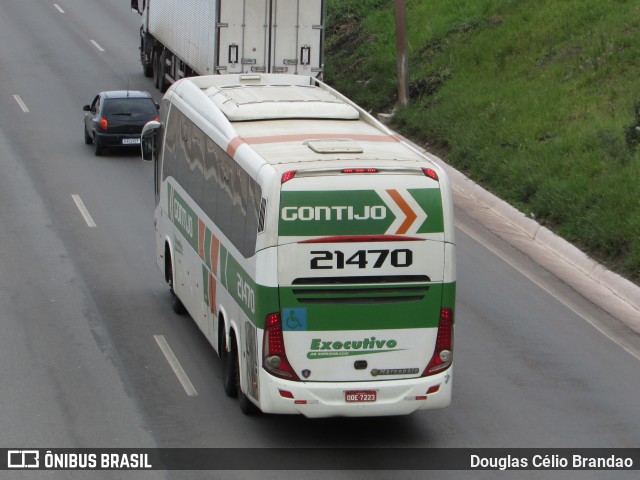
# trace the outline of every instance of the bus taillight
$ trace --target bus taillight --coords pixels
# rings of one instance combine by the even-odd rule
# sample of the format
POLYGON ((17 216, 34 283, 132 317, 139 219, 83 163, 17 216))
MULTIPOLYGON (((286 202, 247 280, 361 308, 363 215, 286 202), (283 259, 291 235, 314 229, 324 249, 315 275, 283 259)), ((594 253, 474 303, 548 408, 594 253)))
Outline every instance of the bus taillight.
POLYGON ((429 363, 422 376, 427 376, 435 374, 449 367, 452 362, 453 336, 453 310, 449 308, 442 308, 441 311, 434 353, 429 363))
POLYGON ((281 175, 281 184, 283 184, 294 178, 297 172, 296 170, 291 170, 293 171, 288 171, 281 175))
POLYGON ((285 348, 280 314, 276 313, 268 314, 265 322, 263 344, 263 368, 276 377, 294 381, 301 381, 291 366, 287 358, 285 348))
POLYGON ((424 175, 434 180, 439 181, 439 178, 437 174, 434 169, 428 168, 422 168, 424 175))

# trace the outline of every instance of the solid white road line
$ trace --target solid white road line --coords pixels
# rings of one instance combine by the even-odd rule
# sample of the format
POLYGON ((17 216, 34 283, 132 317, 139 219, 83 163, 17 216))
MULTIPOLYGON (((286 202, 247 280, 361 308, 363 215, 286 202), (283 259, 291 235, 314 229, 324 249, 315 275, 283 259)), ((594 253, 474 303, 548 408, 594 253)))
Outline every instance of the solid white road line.
POLYGON ((175 374, 182 385, 185 391, 188 396, 197 396, 198 394, 194 386, 171 349, 164 336, 162 335, 154 335, 154 338, 175 374))
POLYGON ((58 4, 54 3, 53 5, 60 13, 64 14, 65 12, 58 4))
POLYGON ((24 102, 19 95, 13 95, 13 96, 15 100, 23 111, 23 112, 27 113, 30 111, 24 102))
POLYGON ((103 52, 106 50, 98 44, 95 40, 90 40, 90 41, 94 46, 95 48, 101 52, 103 52))
POLYGON ((456 220, 456 226, 467 235, 500 258, 566 307, 591 325, 602 334, 608 338, 638 360, 640 360, 640 355, 630 346, 625 343, 624 340, 615 335, 610 334, 606 329, 602 327, 599 321, 592 315, 588 311, 584 306, 579 305, 552 289, 544 279, 539 279, 537 275, 531 272, 511 259, 509 255, 505 254, 502 250, 497 248, 484 240, 478 235, 460 221, 456 220))
POLYGON ((92 228, 97 226, 96 225, 83 202, 80 197, 76 194, 72 194, 72 197, 77 207, 84 218, 88 226, 92 228))

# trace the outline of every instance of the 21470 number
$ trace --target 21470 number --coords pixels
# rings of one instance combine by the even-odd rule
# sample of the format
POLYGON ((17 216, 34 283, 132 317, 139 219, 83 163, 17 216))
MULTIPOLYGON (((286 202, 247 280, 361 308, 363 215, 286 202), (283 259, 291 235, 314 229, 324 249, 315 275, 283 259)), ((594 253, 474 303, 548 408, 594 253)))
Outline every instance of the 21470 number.
POLYGON ((354 266, 360 269, 364 269, 372 263, 372 268, 382 268, 387 262, 392 266, 397 268, 408 267, 412 265, 413 261, 413 251, 406 249, 397 249, 393 250, 359 250, 347 258, 344 252, 340 251, 311 251, 310 253, 315 256, 310 260, 310 269, 341 269, 350 268, 347 266, 354 266))

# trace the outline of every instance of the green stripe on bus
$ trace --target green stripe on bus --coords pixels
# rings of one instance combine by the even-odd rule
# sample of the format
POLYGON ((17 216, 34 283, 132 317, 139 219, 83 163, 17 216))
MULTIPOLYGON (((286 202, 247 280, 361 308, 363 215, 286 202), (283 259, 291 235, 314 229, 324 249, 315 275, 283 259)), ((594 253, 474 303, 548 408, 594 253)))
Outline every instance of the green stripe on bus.
MULTIPOLYGON (((327 292, 323 297, 320 293, 323 287, 314 287, 312 296, 304 294, 304 289, 296 287, 280 287, 280 297, 282 309, 304 309, 306 316, 306 331, 332 331, 390 329, 433 328, 438 326, 443 297, 450 299, 454 288, 449 284, 430 284, 422 299, 415 299, 400 298, 404 293, 398 293, 395 299, 381 293, 380 289, 374 290, 369 294, 359 292, 350 294, 348 288, 325 287, 327 292)), ((414 283, 404 287, 415 287, 414 283)), ((399 289, 404 286, 393 285, 399 289)))
POLYGON ((193 210, 182 197, 174 188, 169 188, 169 212, 171 220, 178 230, 185 238, 189 243, 197 254, 198 250, 198 218, 193 210))
POLYGON ((266 317, 269 314, 279 312, 278 291, 278 287, 267 287, 257 284, 228 251, 222 244, 220 247, 220 281, 238 304, 250 320, 259 328, 263 328, 266 317))
POLYGON ((442 297, 442 308, 451 308, 455 312, 456 285, 456 282, 447 283, 443 284, 442 297))
POLYGON ((443 232, 444 228, 442 201, 440 190, 434 189, 411 189, 407 190, 410 194, 427 215, 427 218, 419 228, 417 234, 423 234, 443 232))
MULTIPOLYGON (((281 191, 280 207, 279 236, 312 236, 394 234, 389 229, 397 217, 387 201, 393 204, 393 208, 397 211, 401 208, 390 200, 385 201, 375 190, 333 190, 329 191, 281 191)), ((441 193, 439 189, 411 189, 406 191, 423 212, 414 212, 414 217, 426 215, 426 218, 418 228, 417 233, 421 234, 442 232, 444 228, 441 193)))

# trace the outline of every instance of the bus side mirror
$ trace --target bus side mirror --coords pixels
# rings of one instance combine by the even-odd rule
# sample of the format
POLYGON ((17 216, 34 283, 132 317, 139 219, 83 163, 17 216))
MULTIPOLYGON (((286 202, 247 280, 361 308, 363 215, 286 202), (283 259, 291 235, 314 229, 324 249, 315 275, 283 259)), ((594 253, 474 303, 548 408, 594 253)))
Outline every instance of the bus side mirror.
POLYGON ((142 156, 143 160, 148 161, 152 161, 157 147, 156 143, 158 138, 157 134, 160 127, 161 127, 161 123, 157 121, 149 121, 143 128, 141 136, 141 142, 142 156))

